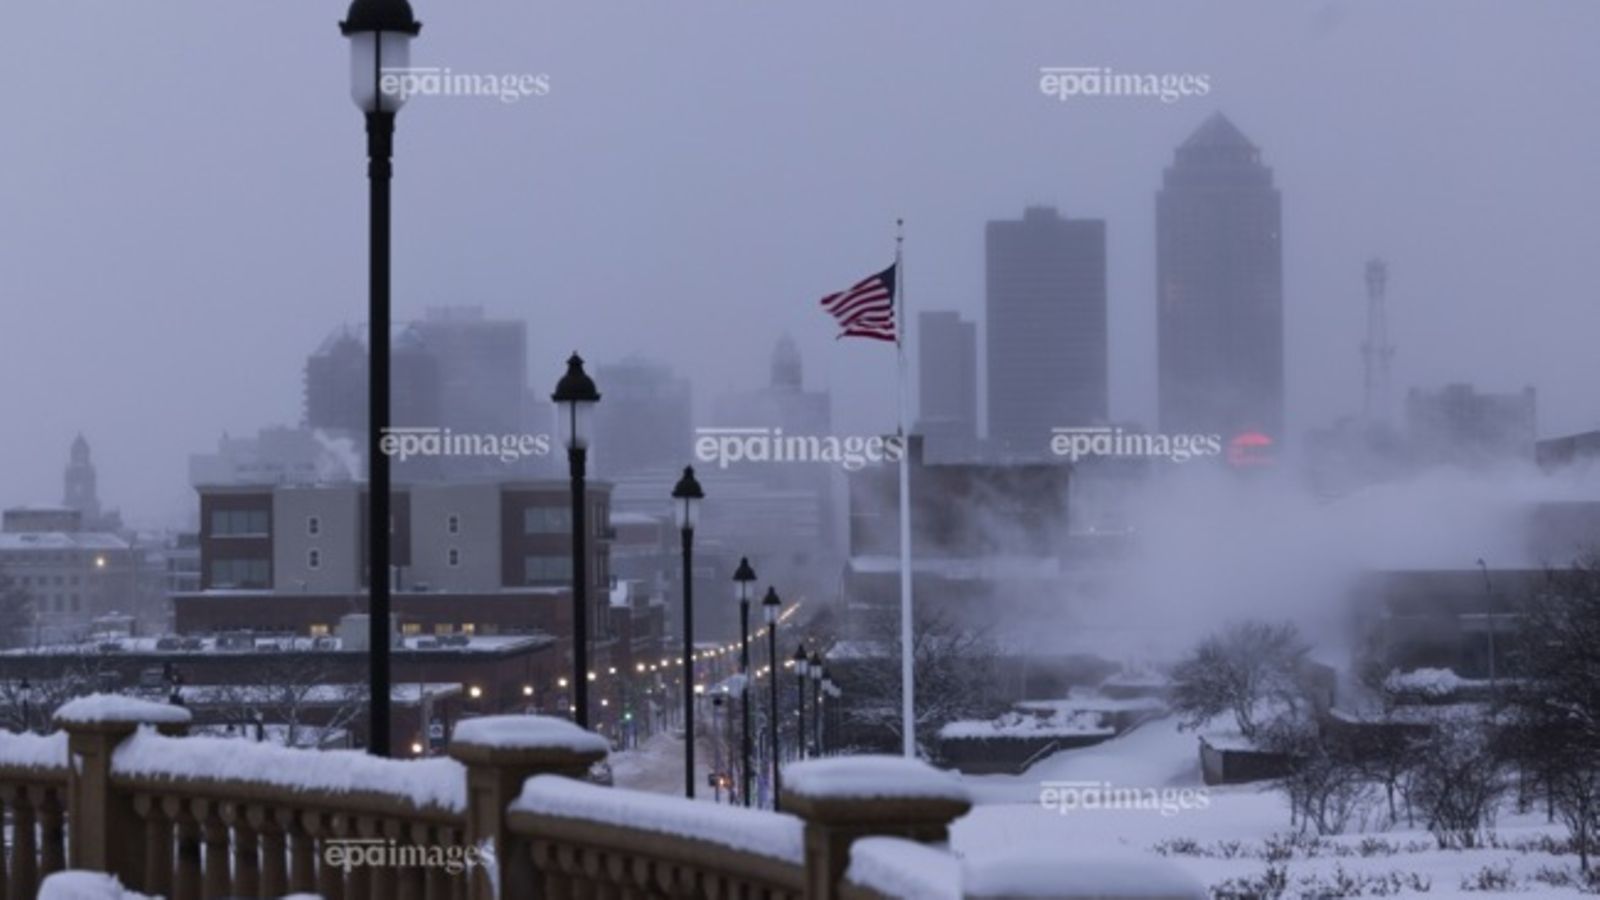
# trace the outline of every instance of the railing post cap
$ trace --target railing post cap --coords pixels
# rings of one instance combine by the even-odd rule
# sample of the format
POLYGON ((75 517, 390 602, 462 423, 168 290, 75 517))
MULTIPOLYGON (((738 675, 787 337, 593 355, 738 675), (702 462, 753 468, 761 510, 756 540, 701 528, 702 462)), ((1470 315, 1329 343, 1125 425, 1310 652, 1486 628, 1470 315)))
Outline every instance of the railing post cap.
POLYGON ((70 733, 128 734, 141 725, 152 725, 164 733, 182 733, 192 721, 193 715, 189 710, 181 706, 112 694, 91 694, 68 701, 56 710, 52 720, 58 727, 70 733))
POLYGON ((489 765, 583 771, 609 754, 609 742, 602 736, 586 730, 565 719, 535 715, 499 715, 473 718, 456 723, 449 747, 449 756, 465 764, 489 765))
POLYGON ((784 767, 782 807, 810 821, 831 825, 922 824, 945 826, 971 809, 971 797, 965 786, 953 775, 918 760, 901 757, 866 755, 806 761, 784 767))

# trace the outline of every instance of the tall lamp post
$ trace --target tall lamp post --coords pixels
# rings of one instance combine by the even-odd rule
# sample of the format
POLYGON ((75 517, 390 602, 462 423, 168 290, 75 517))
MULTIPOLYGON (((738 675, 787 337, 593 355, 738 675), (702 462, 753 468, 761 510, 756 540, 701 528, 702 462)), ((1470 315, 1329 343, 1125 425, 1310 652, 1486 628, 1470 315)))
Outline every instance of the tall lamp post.
POLYGON ((733 577, 739 604, 740 626, 740 646, 739 669, 741 681, 740 701, 742 720, 742 739, 741 798, 745 806, 751 806, 752 764, 753 750, 749 682, 750 674, 749 631, 750 595, 757 576, 750 564, 748 558, 742 557, 733 577))
POLYGON ((696 479, 692 467, 685 467, 683 474, 671 492, 676 519, 681 533, 683 602, 683 685, 685 725, 685 778, 686 796, 692 799, 695 795, 694 760, 695 753, 693 620, 692 563, 694 529, 697 523, 700 502, 704 497, 703 489, 696 479))
POLYGON ((369 413, 367 451, 368 468, 369 674, 368 752, 376 756, 390 756, 390 470, 383 444, 390 421, 390 186, 392 179, 394 118, 404 99, 385 82, 386 72, 409 66, 409 42, 421 31, 407 0, 353 0, 339 29, 350 40, 352 98, 365 115, 370 192, 369 211, 369 413))
POLYGON ((768 641, 769 679, 769 737, 772 762, 773 810, 778 811, 781 788, 778 698, 778 685, 779 671, 776 634, 782 600, 770 585, 762 602, 768 641))
POLYGON ((572 563, 573 711, 575 723, 585 729, 589 724, 588 688, 589 684, 588 652, 587 537, 585 518, 586 498, 585 480, 590 418, 600 396, 593 381, 584 370, 582 360, 575 351, 567 361, 567 369, 551 396, 558 409, 558 430, 568 453, 571 488, 572 563))
POLYGON ((797 680, 797 726, 796 759, 804 759, 807 755, 806 702, 805 698, 808 688, 809 659, 803 643, 798 645, 793 659, 797 680))
POLYGON ((822 706, 821 689, 823 673, 823 660, 820 651, 813 651, 808 668, 812 698, 812 756, 821 756, 822 728, 821 710, 822 706))

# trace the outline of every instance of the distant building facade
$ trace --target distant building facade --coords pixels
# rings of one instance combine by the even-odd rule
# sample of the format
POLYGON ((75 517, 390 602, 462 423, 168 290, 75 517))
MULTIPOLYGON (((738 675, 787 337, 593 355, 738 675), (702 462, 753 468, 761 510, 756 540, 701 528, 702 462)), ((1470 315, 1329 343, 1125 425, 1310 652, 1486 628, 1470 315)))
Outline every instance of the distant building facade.
POLYGON ((1217 434, 1229 441, 1242 435, 1262 435, 1275 444, 1284 438, 1284 309, 1280 195, 1258 149, 1221 113, 1211 116, 1178 147, 1156 199, 1159 431, 1170 434, 1217 434))
POLYGON ((928 446, 956 454, 975 452, 978 438, 978 365, 976 324, 951 311, 930 311, 919 314, 917 332, 919 413, 914 431, 925 436, 928 446))
POLYGON ((1105 223, 1101 220, 1063 218, 1053 207, 1029 207, 1020 220, 990 221, 986 229, 986 323, 989 438, 1000 452, 1020 458, 1047 458, 1052 428, 1102 424, 1108 416, 1108 351, 1105 223))
POLYGON ((1479 392, 1469 384, 1451 384, 1434 392, 1413 388, 1406 397, 1406 429, 1413 456, 1420 464, 1443 464, 1473 466, 1515 460, 1533 461, 1535 455, 1537 396, 1533 386, 1514 393, 1494 394, 1479 392))
POLYGON ((617 363, 598 365, 593 375, 604 400, 594 410, 591 468, 598 477, 611 478, 653 470, 668 470, 688 464, 692 458, 692 391, 688 379, 678 376, 668 365, 634 356, 617 363))

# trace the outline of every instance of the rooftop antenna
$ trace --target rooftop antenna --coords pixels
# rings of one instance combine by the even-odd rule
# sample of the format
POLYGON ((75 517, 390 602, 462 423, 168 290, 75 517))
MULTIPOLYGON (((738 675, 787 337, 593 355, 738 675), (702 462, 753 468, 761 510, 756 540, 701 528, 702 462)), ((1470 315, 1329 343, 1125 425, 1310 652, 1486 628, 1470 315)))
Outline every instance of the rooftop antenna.
POLYGON ((1364 365, 1364 417, 1368 425, 1386 425, 1389 420, 1390 379, 1394 348, 1389 339, 1386 304, 1387 263, 1378 257, 1367 261, 1365 272, 1367 291, 1367 311, 1366 338, 1362 345, 1362 354, 1364 365))

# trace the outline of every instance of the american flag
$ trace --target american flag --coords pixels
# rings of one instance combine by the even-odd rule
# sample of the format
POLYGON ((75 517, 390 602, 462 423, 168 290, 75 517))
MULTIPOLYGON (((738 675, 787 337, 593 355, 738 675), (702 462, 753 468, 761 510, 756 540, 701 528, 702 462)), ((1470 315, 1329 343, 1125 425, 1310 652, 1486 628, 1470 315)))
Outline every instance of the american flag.
POLYGON ((820 300, 822 307, 839 323, 841 330, 837 338, 860 337, 892 342, 896 340, 895 303, 896 264, 857 283, 848 290, 828 295, 820 300))

